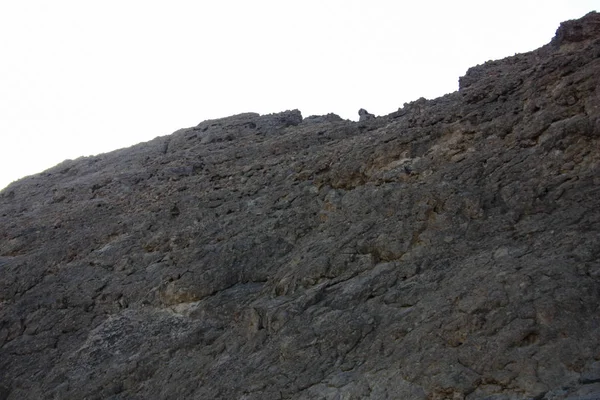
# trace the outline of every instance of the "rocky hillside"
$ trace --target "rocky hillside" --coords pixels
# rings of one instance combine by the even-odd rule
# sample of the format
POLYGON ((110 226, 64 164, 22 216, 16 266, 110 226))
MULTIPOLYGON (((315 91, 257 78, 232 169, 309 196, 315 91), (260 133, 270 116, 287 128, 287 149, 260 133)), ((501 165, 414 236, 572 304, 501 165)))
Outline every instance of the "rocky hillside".
POLYGON ((563 23, 550 43, 538 50, 471 68, 460 80, 460 90, 434 100, 419 99, 386 116, 351 122, 332 114, 305 118, 297 110, 262 116, 250 113, 209 121, 127 149, 71 161, 19 181, 0 192, 0 399, 564 399, 600 398, 600 14, 590 13, 581 19, 563 23))

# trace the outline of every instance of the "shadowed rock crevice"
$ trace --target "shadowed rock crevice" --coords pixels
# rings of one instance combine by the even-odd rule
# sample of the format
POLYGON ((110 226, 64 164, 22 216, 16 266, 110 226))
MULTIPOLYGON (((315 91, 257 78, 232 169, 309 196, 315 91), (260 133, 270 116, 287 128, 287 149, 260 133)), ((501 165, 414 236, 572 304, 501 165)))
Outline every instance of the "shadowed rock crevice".
POLYGON ((592 12, 581 19, 562 23, 553 41, 538 50, 473 67, 460 80, 460 90, 435 100, 418 99, 383 117, 362 110, 360 122, 347 121, 334 114, 303 118, 299 110, 267 115, 249 113, 208 121, 127 149, 64 162, 44 172, 15 182, 0 192, 0 399, 180 399, 184 398, 229 399, 571 399, 600 397, 600 102, 600 16, 592 12))

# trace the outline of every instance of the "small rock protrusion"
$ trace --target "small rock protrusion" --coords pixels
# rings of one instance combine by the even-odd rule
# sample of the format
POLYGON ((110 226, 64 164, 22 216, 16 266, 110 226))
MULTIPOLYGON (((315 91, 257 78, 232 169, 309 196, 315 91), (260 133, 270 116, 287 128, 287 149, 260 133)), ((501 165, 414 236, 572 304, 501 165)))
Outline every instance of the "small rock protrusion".
POLYGON ((362 108, 358 111, 359 117, 359 121, 363 121, 376 118, 374 114, 371 114, 366 110, 362 108))

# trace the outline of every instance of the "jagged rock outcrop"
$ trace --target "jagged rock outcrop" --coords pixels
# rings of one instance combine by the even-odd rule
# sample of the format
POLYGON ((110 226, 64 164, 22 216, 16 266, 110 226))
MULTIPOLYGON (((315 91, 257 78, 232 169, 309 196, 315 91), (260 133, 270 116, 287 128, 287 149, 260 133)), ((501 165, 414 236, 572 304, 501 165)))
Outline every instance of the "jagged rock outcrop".
POLYGON ((374 115, 370 113, 366 110, 361 108, 358 112, 359 116, 359 121, 364 121, 375 118, 375 115, 374 115))
POLYGON ((600 15, 592 12, 580 20, 563 23, 551 43, 537 50, 472 68, 461 78, 459 91, 434 100, 418 99, 390 115, 357 122, 345 121, 334 115, 303 119, 298 111, 269 115, 245 114, 205 122, 127 149, 63 163, 43 173, 15 182, 0 193, 0 399, 460 399, 528 399, 597 398, 600 386, 600 15))

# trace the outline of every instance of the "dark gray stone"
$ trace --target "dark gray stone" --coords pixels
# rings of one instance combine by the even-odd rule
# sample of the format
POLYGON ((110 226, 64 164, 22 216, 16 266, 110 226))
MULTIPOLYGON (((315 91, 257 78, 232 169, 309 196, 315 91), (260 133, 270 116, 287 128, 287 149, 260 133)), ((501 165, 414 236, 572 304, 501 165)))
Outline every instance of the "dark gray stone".
POLYGON ((461 80, 460 91, 432 100, 418 99, 389 115, 353 122, 330 116, 303 119, 298 110, 263 116, 251 113, 209 121, 127 149, 64 162, 51 169, 16 182, 0 192, 0 398, 15 399, 353 399, 552 399, 597 397, 600 338, 600 96, 600 16, 594 13, 563 25, 554 42, 535 51, 471 68, 461 80))
POLYGON ((375 117, 375 115, 368 113, 368 111, 364 109, 360 108, 358 112, 359 116, 359 121, 364 121, 372 119, 376 118, 375 117))

